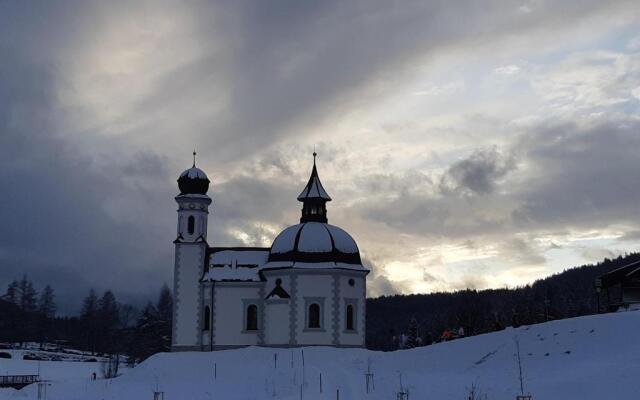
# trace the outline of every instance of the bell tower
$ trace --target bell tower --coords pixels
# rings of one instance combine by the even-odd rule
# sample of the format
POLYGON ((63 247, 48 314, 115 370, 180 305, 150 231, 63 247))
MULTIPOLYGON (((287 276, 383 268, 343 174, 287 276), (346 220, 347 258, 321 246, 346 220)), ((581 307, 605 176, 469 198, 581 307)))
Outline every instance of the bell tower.
POLYGON ((313 156, 314 160, 311 175, 307 184, 303 190, 297 198, 297 200, 303 203, 302 214, 300 219, 300 223, 309 222, 315 222, 328 223, 327 214, 326 203, 332 200, 323 187, 318 175, 316 165, 316 158, 317 154, 314 150, 313 156))
POLYGON ((178 185, 180 192, 175 198, 178 205, 177 237, 175 241, 174 292, 174 303, 172 341, 172 351, 196 350, 200 349, 201 343, 202 289, 200 283, 204 270, 208 246, 207 241, 208 209, 213 200, 207 195, 210 182, 206 174, 194 164, 196 153, 194 152, 193 166, 182 173, 178 179, 178 185))

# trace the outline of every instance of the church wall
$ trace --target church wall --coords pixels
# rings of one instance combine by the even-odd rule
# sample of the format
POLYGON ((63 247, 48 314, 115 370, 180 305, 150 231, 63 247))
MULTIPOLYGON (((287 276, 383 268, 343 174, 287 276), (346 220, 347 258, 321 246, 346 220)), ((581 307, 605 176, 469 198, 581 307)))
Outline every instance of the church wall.
POLYGON ((200 323, 201 303, 199 281, 202 272, 202 268, 206 244, 178 244, 176 247, 176 267, 174 273, 174 291, 176 300, 174 306, 174 320, 173 347, 188 346, 199 346, 199 341, 200 323))
MULTIPOLYGON (((263 323, 260 310, 263 305, 260 296, 260 288, 263 283, 237 283, 233 282, 225 283, 220 282, 215 284, 214 289, 214 317, 213 321, 214 337, 214 346, 229 345, 258 345, 258 331, 245 331, 245 311, 249 303, 257 304, 258 308, 258 328, 261 329, 263 323)), ((206 304, 210 304, 210 292, 208 289, 205 298, 206 304)))
POLYGON ((332 322, 333 298, 332 294, 333 282, 333 278, 330 274, 304 273, 297 273, 297 296, 296 313, 297 317, 296 340, 296 345, 332 345, 332 339, 333 327, 332 322), (314 302, 321 304, 321 329, 308 328, 308 306, 314 302))
MULTIPOLYGON (((265 311, 265 320, 263 324, 263 328, 265 333, 265 345, 286 346, 290 345, 290 315, 291 299, 282 299, 277 296, 264 301, 265 311)), ((276 280, 281 278, 281 287, 290 295, 292 295, 291 280, 290 276, 287 272, 281 271, 275 271, 264 274, 266 279, 264 292, 266 297, 276 286, 276 280)))
POLYGON ((286 299, 272 299, 265 301, 265 318, 266 320, 264 324, 265 334, 265 344, 277 346, 277 345, 288 346, 289 344, 289 320, 290 300, 286 299))
POLYGON ((340 345, 357 346, 364 346, 365 342, 365 321, 366 313, 365 308, 366 278, 360 274, 355 275, 349 274, 340 276, 339 282, 340 288, 339 323, 339 339, 340 345), (355 311, 354 316, 355 321, 354 330, 347 330, 347 320, 346 309, 348 304, 352 305, 355 311), (353 287, 348 283, 353 278, 353 287))

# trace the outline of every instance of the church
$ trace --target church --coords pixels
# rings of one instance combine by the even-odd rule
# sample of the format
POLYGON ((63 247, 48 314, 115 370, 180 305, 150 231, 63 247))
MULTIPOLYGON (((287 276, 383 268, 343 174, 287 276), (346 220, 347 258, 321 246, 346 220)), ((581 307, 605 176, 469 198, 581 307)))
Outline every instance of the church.
POLYGON ((297 199, 302 205, 300 222, 285 229, 277 235, 270 247, 228 247, 208 246, 207 237, 209 209, 213 200, 208 195, 210 181, 205 173, 195 165, 195 152, 193 166, 182 173, 178 180, 179 193, 175 198, 178 205, 177 237, 175 241, 174 296, 172 351, 208 351, 249 346, 293 347, 319 345, 341 347, 361 347, 365 346, 366 292, 366 278, 369 270, 363 266, 357 244, 349 234, 337 226, 328 224, 326 204, 332 200, 321 183, 316 166, 315 151, 311 176, 297 199))

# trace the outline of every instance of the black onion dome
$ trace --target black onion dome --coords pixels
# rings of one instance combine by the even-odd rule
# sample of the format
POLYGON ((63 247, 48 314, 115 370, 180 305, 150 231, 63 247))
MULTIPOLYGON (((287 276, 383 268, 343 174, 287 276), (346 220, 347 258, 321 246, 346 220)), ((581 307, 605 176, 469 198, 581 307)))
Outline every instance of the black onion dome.
POLYGON ((198 194, 205 195, 207 192, 209 187, 210 181, 205 173, 200 169, 194 166, 193 167, 183 172, 177 180, 180 192, 180 194, 198 194))
POLYGON ((345 231, 338 227, 324 223, 316 222, 307 222, 288 227, 277 236, 270 248, 269 261, 288 261, 313 263, 330 262, 352 264, 361 264, 361 260, 358 247, 354 239, 345 231))

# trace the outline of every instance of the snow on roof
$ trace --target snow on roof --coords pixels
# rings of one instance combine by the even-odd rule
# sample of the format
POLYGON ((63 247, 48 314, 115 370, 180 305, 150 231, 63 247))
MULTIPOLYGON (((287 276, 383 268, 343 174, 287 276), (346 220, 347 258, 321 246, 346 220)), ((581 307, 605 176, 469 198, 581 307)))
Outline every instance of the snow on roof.
POLYGON ((312 263, 306 262, 284 261, 271 261, 264 265, 260 270, 281 269, 287 268, 302 269, 346 269, 362 271, 367 271, 369 270, 360 264, 352 264, 336 262, 316 262, 312 263))
POLYGON ((254 281, 256 282, 261 280, 259 274, 259 268, 224 266, 219 266, 215 267, 211 267, 204 277, 204 281, 254 281))
POLYGON ((209 271, 204 275, 204 280, 225 281, 260 281, 259 270, 266 264, 269 252, 268 249, 259 249, 249 248, 247 249, 236 248, 228 249, 214 250, 211 254, 209 260, 209 271))
POLYGON ((353 238, 344 230, 336 226, 324 223, 316 222, 308 222, 288 227, 279 234, 274 241, 271 249, 271 253, 286 253, 292 251, 297 251, 310 253, 331 252, 335 249, 340 252, 352 254, 358 253, 358 248, 353 238))
POLYGON ((271 250, 272 253, 286 253, 294 250, 295 246, 295 239, 301 224, 297 224, 289 227, 284 230, 277 236, 272 245, 271 250))
POLYGON ((231 249, 225 250, 214 251, 211 255, 209 261, 210 265, 231 265, 235 266, 250 265, 259 266, 264 264, 267 262, 268 254, 268 249, 254 249, 248 250, 231 249))
POLYGON ((301 252, 317 253, 320 252, 330 252, 333 250, 332 237, 322 223, 314 222, 311 222, 303 224, 298 241, 298 245, 297 250, 301 252))
POLYGON ((342 229, 338 227, 333 225, 325 224, 326 227, 330 232, 333 238, 333 241, 336 249, 342 252, 347 253, 358 253, 359 251, 356 243, 352 237, 348 233, 342 229))
POLYGON ((207 175, 200 169, 195 166, 191 168, 184 171, 180 176, 180 177, 187 176, 188 178, 195 179, 197 178, 202 179, 208 179, 207 175))

